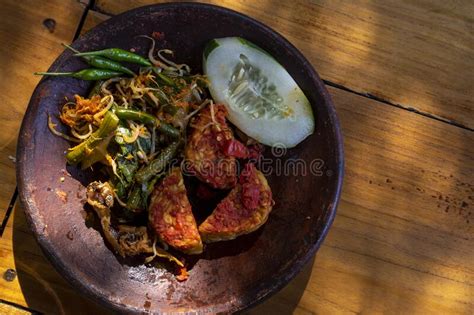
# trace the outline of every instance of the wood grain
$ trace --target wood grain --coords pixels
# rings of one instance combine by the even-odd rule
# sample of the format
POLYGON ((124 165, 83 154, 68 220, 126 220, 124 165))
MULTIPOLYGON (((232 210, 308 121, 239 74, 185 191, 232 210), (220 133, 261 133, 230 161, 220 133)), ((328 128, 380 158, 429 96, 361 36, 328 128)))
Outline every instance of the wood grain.
MULTIPOLYGON (((314 261, 282 291, 248 313, 297 314, 350 314, 354 313, 423 314, 474 314, 474 250, 472 246, 474 198, 474 133, 338 89, 328 88, 337 107, 344 134, 346 163, 346 174, 342 198, 333 227, 314 261)), ((270 2, 227 2, 223 3, 259 19, 280 31, 301 49, 326 79, 366 92, 378 86, 384 89, 382 96, 407 100, 406 104, 434 114, 451 113, 445 116, 471 124, 473 119, 467 97, 473 81, 469 79, 469 57, 460 52, 473 51, 467 36, 473 32, 469 3, 459 14, 459 2, 446 2, 443 8, 415 16, 425 2, 391 4, 387 2, 385 12, 391 19, 379 18, 374 22, 373 10, 384 5, 371 3, 360 4, 349 14, 345 11, 351 2, 307 3, 290 11, 307 10, 315 15, 308 32, 291 31, 291 25, 308 23, 308 12, 293 16, 285 11, 291 5, 281 2, 278 12, 258 12, 261 6, 270 2), (427 49, 439 47, 446 49, 446 55, 434 64, 441 70, 440 75, 429 60, 411 69, 427 49), (364 25, 372 23, 386 33, 375 42, 370 36, 366 38, 364 25), (410 24, 414 23, 412 29, 389 39, 398 30, 410 24), (421 41, 418 54, 414 40, 421 33, 427 42, 421 41), (353 31, 351 37, 339 29, 341 25, 353 31), (425 88, 437 78, 440 83, 431 89, 425 88), (357 54, 357 50, 366 51, 371 58, 357 54), (394 49, 401 49, 392 55, 383 49, 394 49), (434 20, 441 24, 433 27, 434 20), (412 85, 407 91, 405 84, 412 85)), ((0 273, 11 267, 18 271, 18 278, 11 283, 0 278, 0 298, 47 313, 59 313, 61 308, 68 313, 103 313, 102 309, 80 295, 63 280, 44 257, 29 231, 21 208, 17 208, 0 242, 0 273)), ((48 49, 56 47, 56 42, 45 45, 41 56, 35 56, 47 65, 60 52, 48 53, 48 49)), ((98 0, 100 9, 112 12, 118 8, 117 4, 98 0)), ((1 47, 0 78, 4 78, 5 57, 10 49, 1 47)), ((84 23, 89 28, 106 17, 96 14, 84 23)), ((122 1, 119 10, 143 3, 122 1)), ((1 120, 11 114, 2 107, 1 120)), ((0 163, 0 185, 4 180, 0 163)), ((36 10, 27 14, 35 16, 41 15, 36 10)), ((1 22, 0 34, 7 33, 1 22)), ((427 56, 443 53, 438 49, 427 56)))
MULTIPOLYGON (((352 1, 297 0, 293 1, 264 0, 260 1, 245 0, 241 1, 226 0, 221 1, 211 0, 206 2, 230 8, 248 15, 270 26, 282 34, 301 50, 314 66, 322 78, 363 94, 369 94, 400 106, 430 114, 445 120, 455 122, 474 129, 474 107, 472 101, 474 94, 474 2, 469 0, 455 1, 368 1, 364 0, 352 1)), ((134 7, 166 1, 146 0, 96 0, 96 8, 102 12, 116 14, 134 7)))
POLYGON ((0 37, 2 41, 0 48, 0 93, 2 97, 2 104, 0 108, 0 122, 2 129, 0 136, 0 220, 2 219, 16 185, 14 163, 11 158, 15 156, 17 135, 22 118, 33 90, 40 78, 33 75, 33 71, 45 71, 63 49, 60 43, 72 41, 85 5, 73 0, 63 1, 59 0, 49 1, 2 1, 2 8, 0 12, 0 37), (55 26, 52 32, 42 24, 48 18, 55 20, 55 26))
MULTIPOLYGON (((474 190, 473 133, 335 89, 330 88, 343 127, 346 153, 346 174, 342 198, 335 221, 323 246, 317 254, 309 282, 294 312, 304 314, 362 313, 375 314, 473 314, 474 308, 474 250, 472 246, 474 190)), ((283 310, 292 291, 288 290, 285 295, 278 295, 267 303, 255 309, 255 315, 262 311, 283 310)))
POLYGON ((16 307, 13 305, 7 304, 1 301, 0 302, 0 314, 7 315, 23 315, 32 314, 32 312, 16 307))
POLYGON ((89 10, 83 26, 81 30, 81 35, 85 33, 102 22, 110 18, 110 15, 107 15, 93 10, 89 10))
MULTIPOLYGON (((8 282, 2 277, 0 281, 0 298, 7 301, 47 314, 108 314, 108 312, 78 293, 76 289, 71 287, 57 272, 43 254, 30 231, 21 207, 16 207, 4 234, 0 239, 0 271, 1 275, 9 268, 16 270, 17 276, 12 282, 8 282)), ((84 259, 78 252, 78 259, 84 259)))
MULTIPOLYGON (((474 133, 338 89, 329 88, 340 117, 345 139, 346 173, 342 198, 335 221, 313 264, 308 265, 304 271, 283 290, 248 313, 299 314, 367 313, 420 314, 471 314, 474 310, 474 250, 472 246, 474 190, 474 150, 470 144, 474 142, 474 133)), ((0 239, 0 271, 10 267, 31 276, 20 277, 21 282, 7 283, 0 279, 1 298, 42 311, 54 311, 57 305, 71 306, 71 312, 75 311, 74 305, 81 305, 83 310, 97 311, 96 305, 83 299, 55 272, 42 255, 25 224, 21 209, 16 209, 16 214, 4 237, 0 239), (23 289, 47 286, 51 291, 23 289), (39 274, 42 278, 39 284, 36 278, 39 274), (58 299, 51 298, 54 291, 58 299)))

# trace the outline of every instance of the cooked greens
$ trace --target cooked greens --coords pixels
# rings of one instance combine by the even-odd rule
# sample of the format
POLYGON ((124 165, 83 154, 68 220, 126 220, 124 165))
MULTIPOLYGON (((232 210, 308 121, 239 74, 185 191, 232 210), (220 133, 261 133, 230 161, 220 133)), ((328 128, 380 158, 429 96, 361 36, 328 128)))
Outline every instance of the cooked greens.
POLYGON ((115 48, 111 48, 94 52, 79 52, 70 46, 64 45, 95 68, 84 69, 73 73, 37 73, 52 76, 71 76, 79 79, 96 81, 87 98, 77 95, 62 106, 59 116, 60 121, 69 128, 68 134, 58 131, 50 115, 48 125, 53 133, 77 144, 66 152, 67 163, 74 165, 79 164, 83 169, 93 167, 100 163, 104 165, 108 178, 107 182, 93 182, 88 185, 88 202, 99 216, 105 236, 116 252, 123 256, 130 256, 142 254, 165 257, 183 267, 181 262, 157 246, 156 241, 148 234, 145 220, 149 197, 157 181, 166 174, 166 168, 172 159, 181 155, 185 137, 185 130, 191 117, 211 101, 206 98, 207 79, 200 75, 191 75, 189 66, 172 62, 165 55, 172 55, 172 51, 165 49, 158 51, 156 57, 154 50, 155 44, 153 38, 147 37, 153 41, 147 59, 136 54, 115 48), (142 66, 135 74, 119 62, 131 62, 142 66))

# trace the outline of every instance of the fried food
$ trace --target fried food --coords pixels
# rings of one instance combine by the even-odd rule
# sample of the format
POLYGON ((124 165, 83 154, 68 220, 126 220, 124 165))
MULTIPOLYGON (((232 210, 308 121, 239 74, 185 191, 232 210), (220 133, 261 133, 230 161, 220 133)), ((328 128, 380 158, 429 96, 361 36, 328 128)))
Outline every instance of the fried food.
POLYGON ((198 254, 202 253, 203 247, 202 243, 186 192, 182 175, 179 167, 176 167, 171 170, 170 174, 166 176, 160 184, 156 186, 152 194, 149 209, 149 221, 155 232, 162 241, 176 249, 187 254, 198 254))
POLYGON ((191 129, 185 150, 185 154, 188 170, 200 180, 214 188, 221 189, 228 189, 233 187, 237 184, 236 165, 236 157, 245 157, 247 152, 245 146, 236 140, 226 121, 227 112, 224 106, 212 104, 201 110, 197 116, 191 122, 191 129))
POLYGON ((137 226, 118 225, 117 229, 114 228, 111 223, 111 211, 110 209, 114 203, 113 190, 109 183, 103 183, 95 181, 91 183, 87 186, 87 201, 89 205, 91 205, 99 217, 105 237, 108 242, 119 255, 123 257, 128 256, 133 256, 141 254, 148 254, 153 252, 152 243, 145 226, 135 227, 137 226))
POLYGON ((250 233, 256 230, 265 223, 274 204, 271 190, 263 174, 255 168, 254 164, 248 163, 242 173, 239 179, 239 183, 231 191, 228 196, 219 203, 213 212, 199 227, 199 231, 204 242, 208 243, 213 242, 234 239, 241 235, 250 233))

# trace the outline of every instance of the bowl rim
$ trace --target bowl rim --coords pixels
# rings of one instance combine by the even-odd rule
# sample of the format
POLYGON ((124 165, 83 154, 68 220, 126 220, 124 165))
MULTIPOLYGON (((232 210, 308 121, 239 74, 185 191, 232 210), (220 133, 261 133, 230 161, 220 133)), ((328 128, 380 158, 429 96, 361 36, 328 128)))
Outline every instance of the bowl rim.
MULTIPOLYGON (((125 17, 149 9, 161 10, 187 7, 192 8, 203 8, 227 15, 230 14, 255 25, 279 40, 299 61, 306 65, 321 93, 326 104, 332 133, 336 143, 335 158, 337 167, 333 173, 336 177, 334 190, 326 212, 322 217, 323 223, 318 239, 295 265, 276 275, 273 286, 261 292, 252 300, 247 299, 238 302, 237 308, 228 309, 232 312, 240 312, 255 306, 272 296, 283 288, 296 276, 315 254, 324 240, 334 219, 342 190, 344 171, 344 153, 342 132, 332 99, 323 82, 311 64, 297 48, 282 35, 268 26, 246 15, 231 9, 211 4, 188 2, 177 2, 155 4, 138 7, 113 16, 89 30, 86 35, 106 27, 116 19, 125 17)), ((143 312, 143 308, 137 308, 127 304, 111 300, 104 292, 95 287, 89 286, 82 282, 69 266, 65 264, 55 252, 55 248, 47 236, 43 232, 46 227, 41 220, 41 216, 32 198, 34 193, 28 187, 28 168, 24 162, 26 151, 26 145, 29 140, 26 130, 39 110, 33 106, 41 96, 43 77, 36 87, 32 95, 22 121, 17 146, 17 169, 16 174, 20 199, 25 211, 27 222, 37 242, 47 258, 61 275, 76 288, 85 295, 104 306, 123 312, 143 312)), ((50 69, 55 68, 65 51, 63 51, 51 65, 50 69)), ((74 43, 80 42, 88 38, 82 35, 74 43)))

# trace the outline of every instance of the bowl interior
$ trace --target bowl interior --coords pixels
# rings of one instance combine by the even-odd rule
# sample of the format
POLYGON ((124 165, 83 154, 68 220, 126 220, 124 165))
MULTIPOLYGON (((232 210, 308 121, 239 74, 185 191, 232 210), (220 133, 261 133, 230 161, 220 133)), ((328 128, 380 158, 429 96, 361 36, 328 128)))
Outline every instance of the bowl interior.
MULTIPOLYGON (((230 241, 209 245, 201 256, 193 258, 189 280, 179 283, 167 270, 143 265, 135 261, 123 261, 110 251, 98 229, 86 223, 84 216, 85 185, 93 174, 67 166, 63 152, 70 146, 66 141, 52 135, 47 129, 47 115, 57 113, 66 96, 71 97, 75 94, 85 95, 90 84, 74 79, 47 78, 41 81, 34 93, 23 122, 18 149, 18 178, 21 196, 30 224, 41 246, 53 263, 63 275, 85 293, 120 310, 169 312, 190 310, 212 312, 226 312, 240 310, 256 303, 283 286, 296 274, 315 252, 325 235, 334 215, 342 180, 342 145, 337 119, 328 94, 319 78, 305 58, 281 36, 256 21, 229 10, 207 5, 189 4, 167 4, 139 8, 113 18, 98 26, 74 43, 75 48, 82 51, 109 47, 132 48, 145 56, 151 42, 136 35, 163 32, 164 38, 157 41, 157 47, 175 50, 175 60, 189 64, 195 72, 201 72, 202 49, 210 39, 229 36, 240 36, 257 44, 269 52, 287 69, 303 90, 312 104, 316 122, 316 132, 295 148, 284 153, 267 150, 272 170, 268 177, 276 203, 266 225, 255 233, 230 241), (305 164, 306 175, 290 170, 294 161, 305 164)), ((72 71, 86 67, 81 61, 66 50, 49 69, 57 71, 72 71)))

